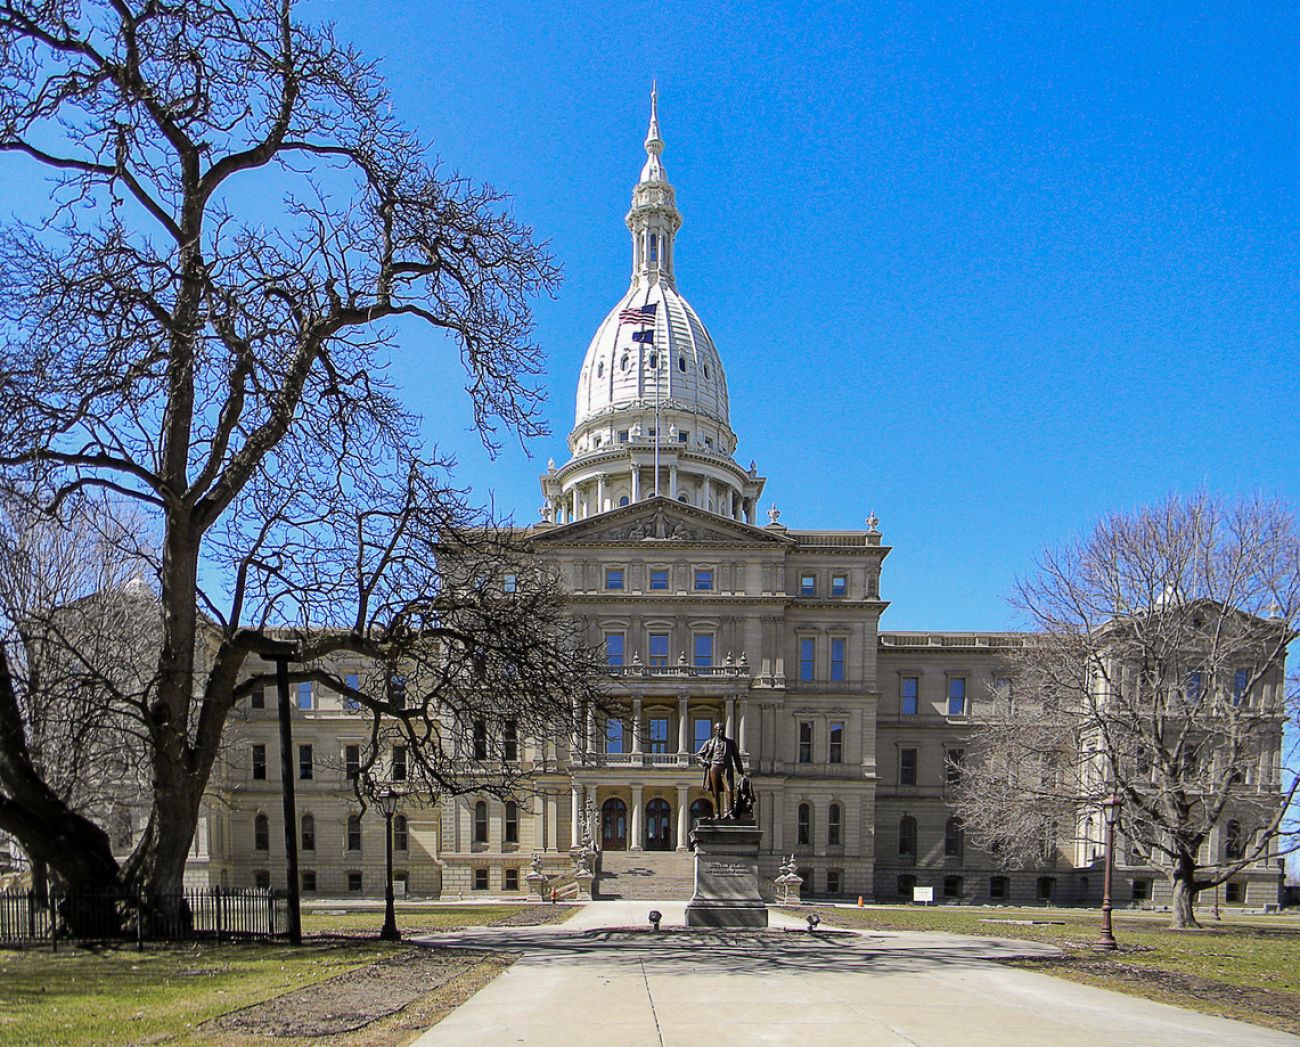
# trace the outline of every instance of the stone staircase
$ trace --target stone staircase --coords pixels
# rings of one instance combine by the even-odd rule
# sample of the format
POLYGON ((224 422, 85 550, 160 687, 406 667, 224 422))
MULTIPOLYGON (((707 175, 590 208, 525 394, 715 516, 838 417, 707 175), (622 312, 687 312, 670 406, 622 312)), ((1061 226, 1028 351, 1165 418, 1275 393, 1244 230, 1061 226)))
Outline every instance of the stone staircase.
POLYGON ((606 851, 601 854, 598 877, 594 885, 594 898, 606 899, 661 901, 690 901, 694 891, 694 855, 690 853, 662 852, 632 852, 606 851))

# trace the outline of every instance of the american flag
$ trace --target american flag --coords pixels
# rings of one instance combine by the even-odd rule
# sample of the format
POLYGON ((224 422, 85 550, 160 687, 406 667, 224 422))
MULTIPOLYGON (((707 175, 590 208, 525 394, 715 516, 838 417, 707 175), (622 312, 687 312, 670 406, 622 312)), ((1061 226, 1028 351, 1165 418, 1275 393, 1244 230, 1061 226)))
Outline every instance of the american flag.
POLYGON ((620 325, 627 323, 640 324, 649 324, 654 322, 657 308, 657 303, 635 308, 628 308, 621 311, 619 315, 619 321, 620 325))

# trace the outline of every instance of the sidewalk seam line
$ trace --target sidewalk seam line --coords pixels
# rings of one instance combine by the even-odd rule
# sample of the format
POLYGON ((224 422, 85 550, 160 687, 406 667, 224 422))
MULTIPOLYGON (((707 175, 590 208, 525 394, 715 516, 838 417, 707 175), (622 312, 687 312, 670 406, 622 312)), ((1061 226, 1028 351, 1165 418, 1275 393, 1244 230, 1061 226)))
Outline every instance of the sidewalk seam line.
POLYGON ((651 1009, 652 1016, 659 1045, 659 1047, 663 1047, 664 1043, 655 1005, 648 981, 648 975, 646 971, 644 960, 640 960, 640 964, 646 989, 648 1001, 651 1009))

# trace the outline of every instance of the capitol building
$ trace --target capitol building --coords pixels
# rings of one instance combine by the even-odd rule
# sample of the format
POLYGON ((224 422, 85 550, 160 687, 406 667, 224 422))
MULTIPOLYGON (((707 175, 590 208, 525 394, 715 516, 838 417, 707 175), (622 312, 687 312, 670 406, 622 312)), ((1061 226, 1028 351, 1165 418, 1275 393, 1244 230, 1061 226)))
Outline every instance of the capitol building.
MULTIPOLYGON (((940 903, 1095 903, 1101 898, 1101 841, 1079 839, 1071 826, 1035 867, 1010 870, 966 838, 950 803, 980 702, 1014 686, 1003 658, 1018 637, 1000 632, 891 632, 881 626, 889 604, 888 545, 873 513, 862 530, 795 529, 760 502, 767 482, 755 461, 737 460, 724 357, 680 287, 676 245, 684 224, 665 165, 657 112, 652 108, 644 159, 628 210, 630 281, 595 331, 576 379, 576 412, 565 462, 547 465, 540 518, 521 535, 525 549, 559 569, 574 617, 592 644, 603 644, 621 717, 587 712, 573 738, 520 741, 519 759, 534 770, 531 793, 509 802, 472 796, 445 799, 395 819, 397 880, 410 897, 465 897, 521 894, 535 853, 548 874, 573 869, 569 852, 587 830, 598 850, 596 896, 689 897, 691 824, 712 812, 694 753, 720 722, 737 742, 756 792, 762 874, 773 879, 792 854, 807 896, 896 901, 927 885, 940 903)), ((299 857, 304 897, 375 896, 383 892, 384 819, 359 809, 347 770, 368 730, 339 697, 309 684, 297 702, 299 857)), ((191 879, 233 887, 280 884, 284 861, 274 701, 233 727, 230 757, 214 782, 191 865, 191 879)), ((1117 904, 1149 904, 1169 894, 1161 873, 1120 859, 1114 888, 1117 904)), ((1229 885, 1228 901, 1249 904, 1277 901, 1277 868, 1259 868, 1229 885)))

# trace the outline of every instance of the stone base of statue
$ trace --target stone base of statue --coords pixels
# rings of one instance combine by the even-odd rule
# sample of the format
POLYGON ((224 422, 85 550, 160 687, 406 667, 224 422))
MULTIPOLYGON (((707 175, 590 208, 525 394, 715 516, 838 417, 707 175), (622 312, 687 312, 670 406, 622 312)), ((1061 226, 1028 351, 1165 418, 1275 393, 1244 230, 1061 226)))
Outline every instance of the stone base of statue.
POLYGON ((767 928, 768 911, 759 889, 758 852, 763 832, 751 821, 703 820, 690 835, 695 851, 695 888, 693 897, 686 909, 686 926, 691 927, 742 928, 767 928))
POLYGON ((544 901, 548 899, 549 893, 549 878, 544 874, 540 872, 531 872, 524 877, 529 886, 529 893, 536 896, 539 900, 544 901))

